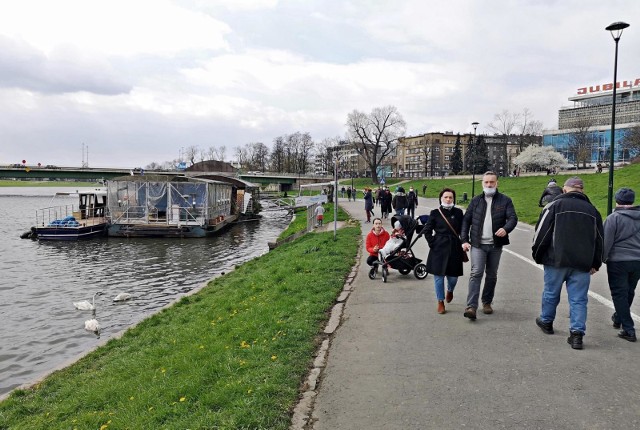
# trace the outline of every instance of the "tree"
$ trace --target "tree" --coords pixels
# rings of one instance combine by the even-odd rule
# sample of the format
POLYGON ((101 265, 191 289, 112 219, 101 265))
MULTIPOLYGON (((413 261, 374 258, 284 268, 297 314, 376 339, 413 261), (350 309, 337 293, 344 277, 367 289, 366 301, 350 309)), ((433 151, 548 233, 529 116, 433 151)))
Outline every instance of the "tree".
POLYGON ((596 140, 592 130, 595 124, 593 119, 586 117, 581 118, 573 122, 574 128, 572 132, 568 134, 568 148, 570 153, 573 154, 576 167, 581 163, 586 167, 586 163, 591 161, 592 149, 596 140))
POLYGON ((514 163, 521 167, 530 170, 547 170, 563 166, 567 164, 566 158, 552 147, 550 146, 539 146, 533 145, 526 148, 514 159, 514 163))
MULTIPOLYGON (((495 114, 493 122, 488 124, 488 128, 492 130, 498 134, 503 136, 503 145, 501 149, 501 159, 506 163, 508 159, 508 155, 507 146, 509 137, 518 124, 520 124, 521 115, 518 113, 513 113, 505 109, 500 114, 495 114)), ((511 167, 505 165, 503 169, 506 173, 511 167)), ((524 111, 528 113, 528 110, 524 111)))
POLYGON ((398 138, 404 135, 407 125, 395 106, 387 106, 373 109, 370 115, 356 110, 349 114, 347 118, 348 137, 352 141, 357 152, 368 164, 373 183, 378 183, 377 170, 382 161, 396 149, 398 138))
POLYGON ((453 155, 451 156, 450 169, 453 174, 456 175, 463 171, 463 163, 461 145, 460 134, 458 133, 453 152, 453 155))
POLYGON ((484 173, 489 170, 489 158, 488 149, 483 135, 479 135, 473 147, 474 155, 474 170, 476 174, 484 173))
MULTIPOLYGON (((426 136, 420 149, 424 158, 424 175, 425 177, 429 176, 429 171, 430 165, 432 165, 431 161, 433 156, 431 144, 431 138, 426 136)), ((430 170, 433 172, 433 169, 430 170)))
POLYGON ((271 170, 278 173, 282 173, 285 172, 285 146, 286 148, 285 140, 283 136, 278 136, 273 141, 273 148, 270 156, 271 170))
POLYGON ((191 166, 195 165, 195 160, 199 153, 200 152, 198 146, 194 145, 192 145, 185 148, 184 157, 189 161, 191 166))
POLYGON ((341 141, 340 137, 335 137, 331 138, 326 138, 322 140, 322 142, 316 144, 316 152, 317 156, 320 160, 320 164, 319 169, 323 172, 331 172, 333 169, 333 164, 334 160, 332 157, 330 149, 336 147, 341 141))
POLYGON ((542 134, 543 125, 541 121, 533 120, 533 115, 528 108, 524 108, 519 120, 516 126, 519 130, 518 141, 520 153, 525 148, 536 143, 536 138, 542 134))
POLYGON ((621 142, 622 149, 629 152, 632 157, 637 157, 640 152, 640 125, 636 125, 626 130, 622 139, 621 142))

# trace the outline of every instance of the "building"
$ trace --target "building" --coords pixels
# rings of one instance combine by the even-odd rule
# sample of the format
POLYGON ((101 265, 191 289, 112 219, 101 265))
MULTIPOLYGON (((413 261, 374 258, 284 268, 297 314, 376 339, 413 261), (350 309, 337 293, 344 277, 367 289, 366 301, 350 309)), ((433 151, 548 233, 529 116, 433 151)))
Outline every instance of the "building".
MULTIPOLYGON (((588 148, 587 161, 593 165, 601 161, 606 162, 610 159, 613 83, 607 83, 577 88, 577 94, 568 98, 572 105, 559 108, 558 116, 558 130, 544 130, 543 135, 543 145, 552 146, 566 157, 572 164, 576 164, 576 148, 571 143, 580 131, 585 129, 588 148)), ((629 129, 640 124, 640 77, 634 80, 617 82, 616 87, 616 123, 614 141, 614 162, 626 162, 630 156, 629 152, 620 144, 629 129)))
MULTIPOLYGON (((447 131, 443 133, 439 132, 434 132, 400 138, 398 144, 395 171, 397 176, 409 178, 428 177, 442 177, 450 174, 451 166, 451 160, 458 134, 451 131, 447 131)), ((466 151, 466 145, 471 134, 460 134, 461 147, 463 158, 466 151)))
MULTIPOLYGON (((328 156, 328 160, 338 160, 338 176, 342 178, 370 176, 368 174, 369 168, 365 160, 357 152, 354 144, 342 140, 339 144, 332 147, 327 148, 328 156)), ((332 164, 330 174, 331 176, 334 168, 332 164)))

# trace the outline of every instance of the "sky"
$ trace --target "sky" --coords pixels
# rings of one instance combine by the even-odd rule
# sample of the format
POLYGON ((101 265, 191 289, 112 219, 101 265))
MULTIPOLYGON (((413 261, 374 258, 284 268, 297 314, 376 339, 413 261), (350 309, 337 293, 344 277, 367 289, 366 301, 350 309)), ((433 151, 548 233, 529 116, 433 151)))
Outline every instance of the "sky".
POLYGON ((640 1, 634 0, 322 0, 24 0, 0 2, 0 164, 21 163, 79 167, 86 160, 91 167, 135 167, 178 159, 186 147, 226 147, 226 161, 233 159, 235 148, 259 141, 270 147, 275 137, 309 131, 314 141, 346 136, 347 115, 355 110, 370 113, 375 107, 395 106, 407 123, 406 136, 438 131, 473 132, 471 122, 479 121, 478 133, 491 132, 487 127, 501 111, 522 112, 526 107, 545 129, 557 129, 557 112, 580 87, 613 82, 615 43, 604 27, 619 20, 630 24, 619 41, 618 81, 640 79, 640 1))

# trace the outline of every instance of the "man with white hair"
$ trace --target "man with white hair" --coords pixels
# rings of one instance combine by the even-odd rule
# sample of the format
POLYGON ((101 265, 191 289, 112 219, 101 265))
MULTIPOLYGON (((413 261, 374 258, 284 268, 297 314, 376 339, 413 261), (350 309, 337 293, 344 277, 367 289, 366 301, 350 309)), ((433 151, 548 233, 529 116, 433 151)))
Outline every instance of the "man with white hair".
POLYGON ((563 283, 566 283, 570 312, 570 334, 567 341, 573 349, 583 349, 583 337, 586 331, 588 292, 590 284, 590 276, 597 272, 602 263, 603 245, 603 228, 602 217, 584 193, 584 183, 579 177, 571 177, 565 181, 562 195, 558 196, 544 208, 536 225, 532 249, 532 255, 537 264, 544 264, 544 285, 540 315, 535 322, 545 334, 554 334, 553 324, 560 298, 563 283))

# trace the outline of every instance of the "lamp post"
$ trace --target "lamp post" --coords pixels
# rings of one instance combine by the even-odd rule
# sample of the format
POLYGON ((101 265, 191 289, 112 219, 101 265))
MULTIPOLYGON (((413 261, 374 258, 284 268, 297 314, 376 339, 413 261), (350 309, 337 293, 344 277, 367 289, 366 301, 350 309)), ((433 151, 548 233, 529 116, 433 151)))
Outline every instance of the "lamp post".
POLYGON ((606 27, 606 30, 611 32, 612 37, 615 42, 614 76, 613 81, 612 110, 611 132, 610 139, 610 162, 609 167, 608 190, 607 211, 607 215, 611 214, 612 210, 613 190, 614 153, 615 148, 615 144, 614 140, 615 136, 615 116, 617 80, 618 43, 625 28, 629 27, 629 24, 622 22, 616 22, 606 27))
POLYGON ((476 133, 477 127, 479 124, 478 122, 474 122, 470 125, 472 125, 474 129, 474 136, 472 150, 472 191, 471 198, 473 198, 475 194, 475 179, 476 157, 476 146, 477 142, 476 137, 476 133))

